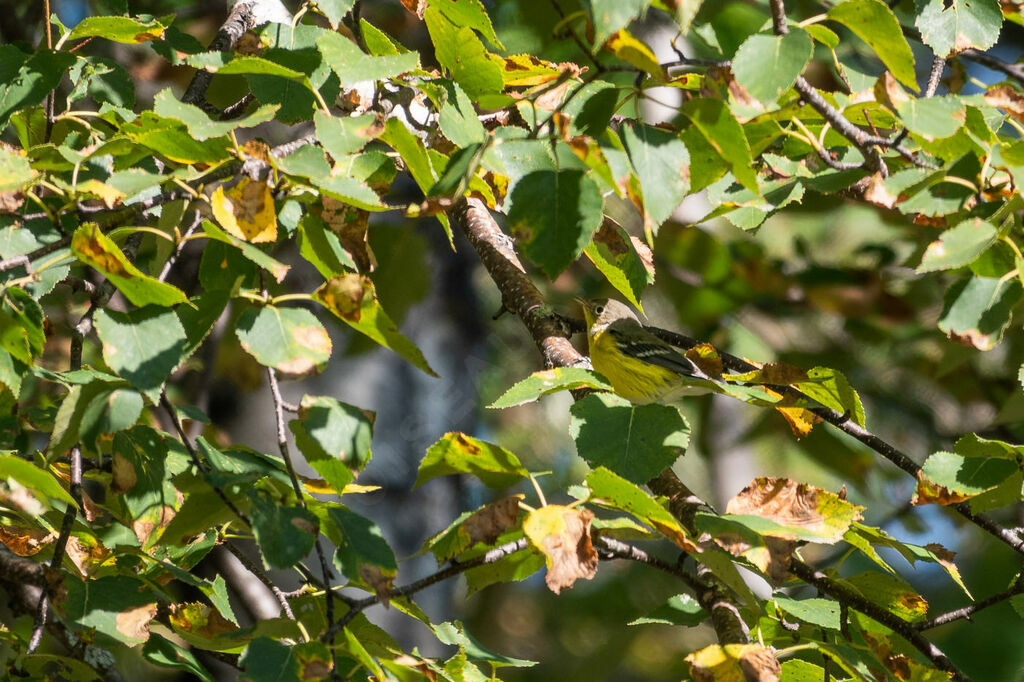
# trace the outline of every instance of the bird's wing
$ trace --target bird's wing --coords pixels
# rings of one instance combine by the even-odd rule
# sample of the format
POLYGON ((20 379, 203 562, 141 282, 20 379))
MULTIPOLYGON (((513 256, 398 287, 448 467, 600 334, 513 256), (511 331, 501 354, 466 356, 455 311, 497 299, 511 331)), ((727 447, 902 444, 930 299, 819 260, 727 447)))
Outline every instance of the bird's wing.
POLYGON ((616 329, 614 323, 608 330, 624 353, 646 362, 668 369, 682 376, 707 380, 711 380, 696 364, 654 335, 641 327, 631 325, 628 331, 622 328, 616 329))

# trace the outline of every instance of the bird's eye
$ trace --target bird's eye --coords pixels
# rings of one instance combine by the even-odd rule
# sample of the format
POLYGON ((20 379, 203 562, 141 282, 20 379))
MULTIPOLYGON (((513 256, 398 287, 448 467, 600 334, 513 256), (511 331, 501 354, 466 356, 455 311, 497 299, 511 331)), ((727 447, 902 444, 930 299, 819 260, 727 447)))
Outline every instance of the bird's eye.
POLYGON ((602 306, 596 306, 594 310, 597 315, 601 315, 604 311, 604 307, 602 306))

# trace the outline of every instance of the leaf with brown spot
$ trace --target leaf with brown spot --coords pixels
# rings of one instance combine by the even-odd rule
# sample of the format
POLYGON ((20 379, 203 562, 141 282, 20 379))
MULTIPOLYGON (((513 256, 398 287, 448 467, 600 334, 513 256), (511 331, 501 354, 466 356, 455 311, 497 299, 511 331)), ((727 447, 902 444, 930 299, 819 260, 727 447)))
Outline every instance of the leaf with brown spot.
POLYGON ((561 65, 544 60, 528 54, 520 54, 504 57, 502 65, 502 76, 505 87, 531 87, 551 82, 558 79, 564 71, 561 65))
POLYGON ((173 629, 188 640, 190 634, 193 639, 208 640, 224 633, 233 632, 239 628, 227 620, 214 607, 201 603, 182 603, 170 605, 169 622, 173 629))
POLYGON ((369 212, 365 210, 341 202, 329 196, 322 196, 321 217, 331 232, 337 236, 339 241, 361 273, 373 272, 377 266, 376 258, 368 242, 368 230, 369 212))
POLYGON ((130 490, 136 485, 138 478, 132 463, 119 452, 115 450, 112 462, 112 476, 110 488, 110 492, 115 495, 124 493, 130 490))
POLYGON ((467 436, 459 432, 449 432, 429 448, 420 464, 414 488, 436 477, 453 474, 471 474, 487 486, 493 488, 504 488, 514 485, 530 475, 513 452, 499 446, 467 436))
POLYGON ((685 659, 690 666, 691 676, 695 682, 778 682, 781 675, 781 666, 771 649, 757 644, 728 644, 724 645, 711 645, 689 655, 685 659))
POLYGON ((713 377, 720 377, 723 372, 723 362, 716 348, 712 345, 708 343, 701 343, 686 350, 684 355, 693 362, 707 375, 713 377))
POLYGON ((519 503, 525 496, 521 494, 516 494, 486 505, 473 512, 465 512, 446 529, 426 541, 424 548, 432 552, 440 565, 457 556, 481 542, 488 545, 493 545, 501 535, 517 525, 519 514, 519 503))
POLYGON ((144 274, 129 261, 119 247, 99 229, 95 223, 86 223, 77 229, 72 237, 71 248, 73 254, 82 262, 94 268, 109 279, 133 304, 140 307, 149 304, 171 306, 188 300, 182 291, 171 285, 144 274))
POLYGON ((876 172, 869 180, 864 193, 864 200, 879 207, 888 208, 893 208, 901 198, 889 191, 886 187, 885 179, 880 172, 876 172))
POLYGON ((247 308, 239 317, 236 327, 236 334, 243 349, 251 355, 261 364, 274 368, 288 377, 301 377, 321 371, 326 365, 331 356, 332 344, 326 330, 310 311, 297 308, 285 308, 269 306, 247 308))
POLYGON ((771 521, 776 527, 754 523, 745 524, 763 535, 831 544, 840 541, 853 522, 861 519, 864 508, 842 500, 835 494, 813 486, 784 478, 761 477, 756 479, 728 502, 725 513, 741 517, 757 517, 771 521))
POLYGON ((210 200, 212 212, 217 220, 227 233, 247 242, 254 243, 274 242, 277 238, 277 217, 272 193, 266 183, 244 178, 225 193, 223 186, 217 188, 210 200))
POLYGON ((597 573, 598 555, 591 542, 590 529, 593 514, 590 510, 554 505, 550 505, 529 513, 523 525, 523 530, 533 546, 545 555, 547 570, 545 581, 549 589, 557 595, 564 589, 571 588, 577 579, 592 579, 597 573))
POLYGON ((408 361, 425 372, 433 376, 438 376, 430 367, 420 350, 400 332, 378 301, 373 281, 368 276, 352 273, 335 275, 314 292, 314 299, 323 304, 327 309, 349 325, 379 344, 396 352, 408 361))
POLYGON ((1024 95, 1012 86, 1007 84, 1002 84, 989 89, 984 95, 985 103, 1002 110, 1020 121, 1024 122, 1024 95))
POLYGON ((612 285, 642 312, 640 298, 646 286, 654 281, 653 261, 650 249, 641 241, 630 235, 610 218, 605 217, 601 226, 584 252, 591 261, 612 285))

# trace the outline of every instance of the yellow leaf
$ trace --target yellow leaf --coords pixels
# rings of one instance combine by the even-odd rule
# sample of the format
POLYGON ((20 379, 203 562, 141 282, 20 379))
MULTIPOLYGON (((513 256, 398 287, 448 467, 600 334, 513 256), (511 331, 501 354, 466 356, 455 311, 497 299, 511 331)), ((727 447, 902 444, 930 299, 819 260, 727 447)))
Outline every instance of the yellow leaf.
POLYGON ((662 82, 666 80, 664 69, 660 65, 656 57, 647 45, 637 39, 624 29, 621 29, 606 42, 604 47, 612 52, 615 56, 649 74, 655 79, 662 82))
POLYGON ((555 505, 549 505, 530 513, 523 525, 523 530, 532 544, 545 555, 547 570, 545 581, 549 589, 556 594, 571 587, 578 578, 592 579, 597 572, 598 556, 590 540, 590 529, 593 513, 586 509, 578 509, 555 505))
POLYGON ((211 205, 214 215, 225 231, 239 239, 253 243, 274 242, 277 236, 276 210, 270 188, 264 183, 243 178, 240 182, 226 192, 219 186, 211 198, 211 205))

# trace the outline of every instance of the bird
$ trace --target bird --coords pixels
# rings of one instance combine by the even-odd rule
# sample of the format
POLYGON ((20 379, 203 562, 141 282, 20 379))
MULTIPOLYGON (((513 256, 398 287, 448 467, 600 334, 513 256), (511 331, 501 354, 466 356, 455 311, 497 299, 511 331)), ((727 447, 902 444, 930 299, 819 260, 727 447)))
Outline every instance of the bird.
POLYGON ((588 300, 577 298, 583 309, 587 330, 589 351, 593 368, 608 380, 615 393, 635 404, 646 404, 669 401, 687 395, 697 395, 713 391, 714 381, 690 359, 647 329, 633 311, 625 304, 617 300, 605 298, 588 300))

